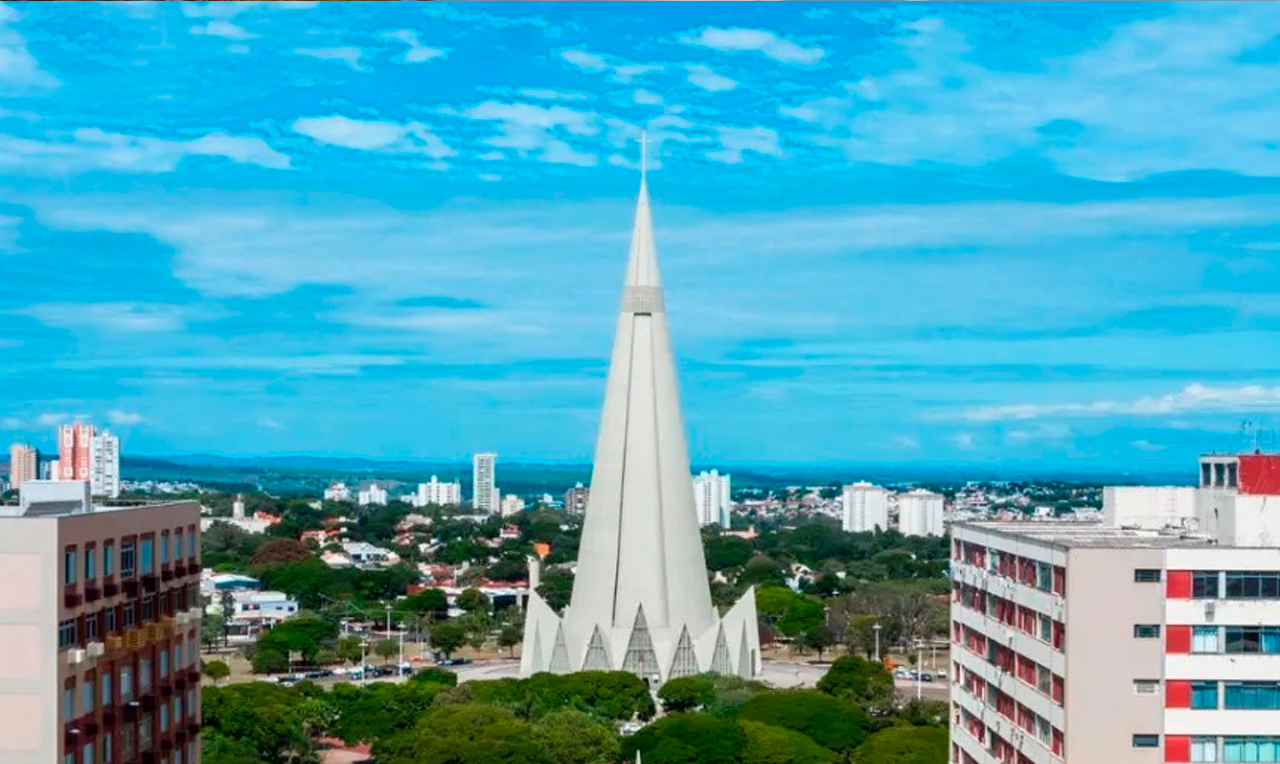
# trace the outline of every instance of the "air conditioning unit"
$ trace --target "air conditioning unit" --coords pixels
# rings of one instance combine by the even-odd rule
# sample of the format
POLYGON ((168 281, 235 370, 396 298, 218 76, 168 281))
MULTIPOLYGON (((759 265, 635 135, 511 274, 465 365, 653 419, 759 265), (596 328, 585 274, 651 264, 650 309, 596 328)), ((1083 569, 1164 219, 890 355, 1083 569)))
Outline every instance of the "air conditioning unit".
POLYGON ((180 626, 186 626, 190 621, 191 617, 189 611, 180 611, 175 614, 176 623, 180 626))
POLYGON ((67 663, 70 665, 77 665, 86 661, 88 656, 86 650, 75 648, 67 651, 67 663))
POLYGON ((106 646, 103 642, 95 641, 90 641, 86 646, 86 652, 89 658, 98 658, 104 655, 106 651, 106 646))
POLYGON ((1216 601, 1206 601, 1204 604, 1204 618, 1208 621, 1213 621, 1216 615, 1216 601))
POLYGON ((199 607, 192 607, 187 612, 189 613, 191 621, 198 621, 203 615, 203 608, 199 607))

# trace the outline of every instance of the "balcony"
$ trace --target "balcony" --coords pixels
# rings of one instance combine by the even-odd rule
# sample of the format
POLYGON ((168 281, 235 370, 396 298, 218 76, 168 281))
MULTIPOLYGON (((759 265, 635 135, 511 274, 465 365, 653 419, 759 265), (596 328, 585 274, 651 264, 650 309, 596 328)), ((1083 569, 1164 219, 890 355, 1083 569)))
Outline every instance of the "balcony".
POLYGON ((179 578, 185 577, 188 573, 186 566, 184 562, 175 562, 172 567, 174 577, 179 578))
POLYGON ((148 573, 141 577, 143 589, 149 593, 154 592, 158 585, 158 577, 152 573, 148 573))
POLYGON ((181 691, 185 690, 188 684, 188 679, 186 673, 183 671, 175 671, 173 683, 176 690, 181 691))
POLYGON ((101 598, 101 590, 97 587, 89 584, 85 589, 84 597, 86 602, 91 603, 95 602, 101 598))
POLYGON ((171 581, 174 577, 174 572, 170 568, 166 567, 161 570, 160 574, 160 578, 162 582, 167 582, 171 581))
POLYGON ((119 595, 120 589, 119 584, 114 581, 108 581, 103 583, 103 595, 106 597, 113 597, 119 595))
POLYGON ((172 697, 174 690, 173 682, 167 678, 163 678, 158 683, 158 690, 161 697, 166 699, 172 697))
POLYGON ((83 725, 84 734, 89 737, 94 737, 98 735, 101 729, 99 723, 91 717, 85 721, 83 725))
POLYGON ((201 677, 200 669, 193 667, 186 670, 188 682, 192 684, 199 684, 201 677))
POLYGON ((149 750, 141 753, 139 759, 142 764, 158 764, 159 760, 159 754, 153 750, 149 750))
POLYGON ((66 591, 64 594, 64 607, 68 609, 73 609, 79 607, 83 602, 83 596, 77 591, 66 591))
POLYGON ((185 726, 189 736, 194 738, 199 735, 201 729, 201 725, 199 721, 191 721, 185 726))
POLYGON ((102 711, 102 724, 109 727, 115 725, 117 720, 117 715, 114 708, 107 708, 102 711))
POLYGON ((123 582, 123 589, 126 595, 130 597, 137 597, 140 591, 140 582, 135 578, 129 578, 123 582))
POLYGON ((137 699, 142 710, 150 712, 155 710, 157 704, 157 700, 154 694, 149 693, 137 699))
POLYGON ((77 748, 82 737, 82 732, 77 726, 68 726, 64 731, 64 744, 68 749, 77 748))

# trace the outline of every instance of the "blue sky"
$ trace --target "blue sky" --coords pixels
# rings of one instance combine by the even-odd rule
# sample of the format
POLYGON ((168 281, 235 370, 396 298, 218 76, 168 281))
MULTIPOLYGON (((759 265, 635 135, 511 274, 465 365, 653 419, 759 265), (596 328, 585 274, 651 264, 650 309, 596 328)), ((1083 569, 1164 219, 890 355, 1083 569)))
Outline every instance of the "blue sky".
POLYGON ((591 451, 624 264, 641 128, 654 140, 651 185, 692 453, 698 462, 954 462, 1185 466, 1197 451, 1240 447, 1240 422, 1280 415, 1280 5, 673 3, 113 3, 0 4, 0 431, 47 446, 55 423, 79 415, 121 430, 126 452, 317 453, 453 458, 492 448, 506 459, 588 459, 591 451))

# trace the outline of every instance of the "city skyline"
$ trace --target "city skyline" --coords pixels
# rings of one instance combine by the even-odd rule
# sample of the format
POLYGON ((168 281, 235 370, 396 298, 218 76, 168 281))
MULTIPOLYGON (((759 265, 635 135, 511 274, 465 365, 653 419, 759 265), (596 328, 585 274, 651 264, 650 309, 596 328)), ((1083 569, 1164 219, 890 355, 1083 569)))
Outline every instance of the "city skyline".
POLYGON ((111 426, 126 453, 329 454, 454 459, 491 449, 514 461, 588 460, 601 398, 642 127, 654 138, 651 185, 694 463, 1021 463, 1181 465, 1195 452, 1243 448, 1242 420, 1280 422, 1280 375, 1265 350, 1280 342, 1280 314, 1267 304, 1280 290, 1280 168, 1271 133, 1280 111, 1276 5, 1133 6, 695 5, 656 14, 540 4, 325 7, 314 3, 161 5, 0 5, 0 139, 7 171, 0 183, 0 258, 10 263, 0 301, 0 432, 51 452, 53 428, 76 418, 111 426), (111 28, 86 51, 84 31, 111 28))

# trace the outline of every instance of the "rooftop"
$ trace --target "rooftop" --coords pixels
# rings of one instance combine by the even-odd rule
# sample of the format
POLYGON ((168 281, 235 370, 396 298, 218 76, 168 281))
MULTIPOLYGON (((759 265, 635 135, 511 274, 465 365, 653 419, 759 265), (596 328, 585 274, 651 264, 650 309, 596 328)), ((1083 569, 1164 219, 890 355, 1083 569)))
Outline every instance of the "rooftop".
POLYGON ((1216 542, 1207 536, 1192 534, 1181 529, 1171 529, 1162 531, 1113 527, 1096 523, 1068 522, 1011 522, 966 521, 953 524, 955 529, 971 529, 1015 540, 1029 541, 1065 548, 1187 548, 1215 546, 1216 542))

